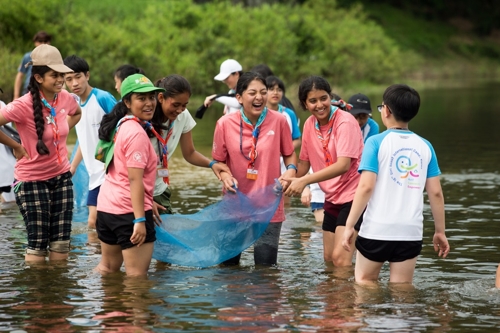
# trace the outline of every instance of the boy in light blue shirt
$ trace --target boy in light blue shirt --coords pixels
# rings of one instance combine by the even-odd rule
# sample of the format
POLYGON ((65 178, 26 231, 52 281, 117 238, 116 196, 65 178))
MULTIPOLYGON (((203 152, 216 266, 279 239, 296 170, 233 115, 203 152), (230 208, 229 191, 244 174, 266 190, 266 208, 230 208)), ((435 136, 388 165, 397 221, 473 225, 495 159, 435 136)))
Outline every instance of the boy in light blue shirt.
POLYGON ((374 135, 379 133, 379 125, 371 117, 371 107, 369 98, 365 94, 358 93, 349 98, 348 103, 352 105, 352 107, 349 111, 356 119, 358 122, 362 132, 363 140, 364 144, 368 138, 374 135))

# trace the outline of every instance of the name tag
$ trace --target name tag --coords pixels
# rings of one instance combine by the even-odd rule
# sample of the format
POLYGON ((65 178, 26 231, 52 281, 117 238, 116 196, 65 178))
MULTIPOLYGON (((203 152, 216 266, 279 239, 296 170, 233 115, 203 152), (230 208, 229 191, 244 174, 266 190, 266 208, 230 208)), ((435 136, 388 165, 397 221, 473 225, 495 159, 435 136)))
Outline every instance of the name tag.
POLYGON ((256 180, 258 176, 258 170, 252 169, 247 169, 247 177, 245 178, 252 180, 256 180))
POLYGON ((161 177, 169 177, 169 170, 165 168, 158 168, 157 171, 158 176, 161 177))

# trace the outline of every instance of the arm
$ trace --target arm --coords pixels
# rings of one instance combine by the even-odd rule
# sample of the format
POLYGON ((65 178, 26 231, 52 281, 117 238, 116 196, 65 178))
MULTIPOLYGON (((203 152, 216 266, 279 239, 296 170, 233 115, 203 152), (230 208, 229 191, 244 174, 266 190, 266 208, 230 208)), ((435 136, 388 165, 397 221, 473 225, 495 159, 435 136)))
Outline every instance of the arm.
POLYGON ((74 175, 78 166, 81 162, 83 158, 80 145, 78 145, 77 150, 71 163, 70 172, 74 175))
POLYGON ((210 107, 213 102, 214 98, 218 95, 214 94, 209 96, 208 95, 205 99, 204 104, 205 107, 210 107))
MULTIPOLYGON (((185 160, 191 164, 196 166, 203 167, 210 167, 210 160, 202 154, 200 152, 196 151, 193 143, 191 131, 182 134, 180 138, 180 144, 182 153, 185 160)), ((211 168, 214 173, 219 180, 221 180, 221 172, 226 172, 232 176, 231 172, 225 163, 214 163, 211 168)))
MULTIPOLYGON (((285 171, 281 176, 279 180, 283 188, 283 192, 285 192, 290 184, 288 180, 287 182, 285 179, 289 179, 295 177, 297 173, 298 169, 290 168, 285 171)), ((292 154, 287 156, 283 156, 284 165, 287 166, 291 164, 297 167, 297 157, 294 151, 292 154)))
MULTIPOLYGON (((127 167, 128 173, 128 177, 130 184, 130 192, 133 211, 135 219, 142 217, 145 217, 144 204, 144 195, 145 191, 143 182, 144 170, 140 168, 127 167)), ((145 222, 144 222, 134 224, 133 233, 130 239, 132 243, 137 245, 138 247, 144 243, 146 235, 146 231, 145 222)))
POLYGON ((80 106, 78 106, 75 112, 72 116, 68 116, 67 119, 70 130, 71 129, 78 123, 81 118, 81 110, 80 106))
POLYGON ((300 148, 300 147, 302 143, 302 141, 300 137, 297 139, 293 140, 293 145, 295 150, 296 149, 300 148))
POLYGON ((377 174, 373 172, 369 171, 362 171, 359 183, 357 188, 355 194, 352 205, 349 215, 347 219, 342 241, 342 245, 346 251, 350 251, 353 240, 354 231, 354 227, 356 223, 366 207, 368 202, 372 195, 375 185, 377 178, 377 174))
POLYGON ((21 95, 22 87, 25 75, 21 72, 18 72, 15 79, 14 88, 14 94, 13 99, 16 99, 20 97, 21 95))
POLYGON ((220 96, 215 99, 216 101, 233 108, 241 108, 241 105, 236 98, 237 97, 224 96, 220 96))
MULTIPOLYGON (((0 131, 0 144, 3 144, 13 149, 16 160, 20 160, 23 157, 27 157, 25 158, 30 159, 30 158, 28 154, 23 146, 0 131)), ((10 122, 4 117, 2 113, 0 113, 0 126, 6 125, 6 124, 10 122)))
POLYGON ((351 158, 347 157, 339 157, 337 161, 333 164, 323 169, 318 171, 311 174, 307 174, 309 168, 304 172, 301 167, 301 175, 303 171, 305 175, 298 178, 286 178, 284 179, 291 182, 288 188, 285 193, 286 196, 297 196, 301 194, 305 186, 312 183, 319 183, 319 182, 337 177, 345 173, 349 170, 351 162, 351 158))
POLYGON ((428 178, 425 186, 428 196, 435 225, 435 232, 433 239, 434 250, 438 252, 438 256, 442 256, 444 259, 449 254, 450 248, 448 241, 445 234, 445 221, 444 198, 441 187, 440 180, 438 176, 434 177, 428 178))

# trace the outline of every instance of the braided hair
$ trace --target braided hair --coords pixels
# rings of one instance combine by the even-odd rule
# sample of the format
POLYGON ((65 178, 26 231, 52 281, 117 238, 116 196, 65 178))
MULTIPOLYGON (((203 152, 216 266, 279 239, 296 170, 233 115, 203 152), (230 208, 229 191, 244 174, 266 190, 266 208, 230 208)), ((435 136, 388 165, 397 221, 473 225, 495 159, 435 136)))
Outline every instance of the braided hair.
POLYGON ((49 155, 49 149, 43 141, 43 136, 45 125, 43 117, 43 106, 41 101, 40 92, 40 84, 36 81, 35 76, 37 74, 43 77, 51 69, 46 66, 32 66, 32 72, 28 86, 28 90, 32 96, 34 115, 35 129, 36 127, 37 142, 36 146, 37 152, 41 155, 49 155))

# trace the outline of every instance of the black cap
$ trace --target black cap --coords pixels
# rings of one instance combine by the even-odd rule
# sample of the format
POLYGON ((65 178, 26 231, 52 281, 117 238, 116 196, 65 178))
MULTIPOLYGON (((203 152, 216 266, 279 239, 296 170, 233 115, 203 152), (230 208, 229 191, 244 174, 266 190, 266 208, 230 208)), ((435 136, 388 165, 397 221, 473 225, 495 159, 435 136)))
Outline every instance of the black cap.
POLYGON ((349 112, 354 115, 362 113, 372 114, 370 113, 372 112, 369 98, 365 95, 360 93, 358 93, 349 98, 348 103, 352 105, 353 106, 349 112))

